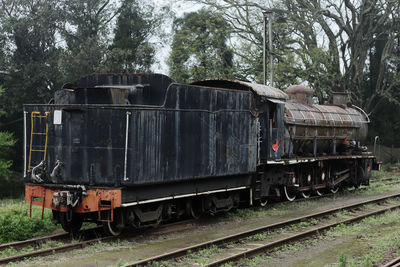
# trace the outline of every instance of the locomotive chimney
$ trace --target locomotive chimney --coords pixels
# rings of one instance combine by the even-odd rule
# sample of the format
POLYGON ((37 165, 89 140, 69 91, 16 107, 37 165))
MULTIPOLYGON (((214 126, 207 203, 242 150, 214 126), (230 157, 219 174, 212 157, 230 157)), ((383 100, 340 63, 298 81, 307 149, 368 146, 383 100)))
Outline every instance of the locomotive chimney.
POLYGON ((346 105, 349 101, 348 97, 348 93, 344 92, 332 92, 332 99, 333 99, 332 103, 335 105, 346 105))
POLYGON ((307 86, 301 85, 295 85, 288 87, 285 92, 289 97, 289 101, 294 102, 295 102, 307 105, 312 105, 313 101, 312 103, 313 92, 311 88, 307 86))

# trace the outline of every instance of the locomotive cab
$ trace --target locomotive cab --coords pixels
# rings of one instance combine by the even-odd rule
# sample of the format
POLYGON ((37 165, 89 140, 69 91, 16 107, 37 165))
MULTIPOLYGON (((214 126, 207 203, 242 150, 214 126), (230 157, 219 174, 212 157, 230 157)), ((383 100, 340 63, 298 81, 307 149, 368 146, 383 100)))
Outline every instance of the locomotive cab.
POLYGON ((260 158, 261 162, 267 163, 269 161, 277 161, 281 160, 283 149, 282 147, 284 134, 283 128, 284 129, 283 115, 285 103, 284 101, 270 98, 265 103, 264 112, 260 114, 259 118, 260 126, 260 158))

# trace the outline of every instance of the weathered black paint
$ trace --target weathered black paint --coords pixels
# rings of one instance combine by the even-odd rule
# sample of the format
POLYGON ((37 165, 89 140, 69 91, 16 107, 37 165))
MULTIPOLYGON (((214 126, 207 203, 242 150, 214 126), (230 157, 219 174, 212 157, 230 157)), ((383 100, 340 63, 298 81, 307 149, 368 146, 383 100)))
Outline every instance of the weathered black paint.
MULTIPOLYGON (((50 111, 48 153, 46 164, 50 174, 57 160, 64 163, 56 183, 77 184, 118 186, 123 185, 129 186, 144 184, 161 183, 173 181, 251 173, 256 171, 257 153, 257 140, 255 119, 251 112, 253 96, 251 92, 245 91, 240 92, 223 89, 175 84, 170 84, 165 90, 165 97, 161 106, 116 105, 97 105, 93 104, 73 105, 26 105, 25 110, 29 114, 33 111, 50 111), (129 124, 126 178, 124 174, 126 121, 127 115, 129 124), (62 110, 62 125, 53 125, 53 115, 55 110, 62 110)), ((32 163, 37 166, 41 159, 38 155, 32 163)), ((84 101, 92 102, 89 93, 84 101)), ((31 127, 29 119, 27 127, 29 133, 31 127)), ((85 85, 94 85, 86 81, 85 85)))
POLYGON ((239 175, 218 177, 210 177, 202 179, 196 179, 174 182, 165 183, 158 185, 153 185, 133 186, 122 188, 122 202, 127 203, 144 200, 162 198, 168 196, 176 196, 210 191, 218 189, 225 189, 243 187, 250 187, 252 180, 252 174, 243 174, 239 175))
POLYGON ((62 89, 55 93, 55 104, 123 104, 152 105, 160 106, 164 103, 167 87, 174 81, 167 76, 159 74, 95 74, 84 77, 73 83, 65 84, 62 89))

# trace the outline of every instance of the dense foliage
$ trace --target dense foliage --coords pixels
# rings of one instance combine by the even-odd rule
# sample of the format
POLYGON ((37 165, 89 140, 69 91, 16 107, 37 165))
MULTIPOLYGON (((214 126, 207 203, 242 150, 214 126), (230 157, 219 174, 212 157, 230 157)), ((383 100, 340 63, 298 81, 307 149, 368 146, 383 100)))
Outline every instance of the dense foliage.
POLYGON ((231 78, 233 70, 233 51, 229 48, 227 43, 230 37, 230 33, 231 29, 222 17, 220 13, 204 9, 198 10, 200 11, 185 14, 183 18, 176 19, 174 22, 174 34, 172 43, 171 52, 168 62, 170 69, 170 74, 172 78, 179 82, 188 82, 212 77, 217 78, 231 78))
MULTIPOLYGON (((3 200, 0 204, 0 243, 7 243, 16 241, 29 239, 39 235, 47 234, 56 227, 51 221, 51 211, 46 211, 44 220, 37 220, 29 218, 28 209, 29 206, 23 202, 23 200, 3 200)), ((42 212, 38 210, 34 210, 34 216, 38 217, 42 212)))
POLYGON ((132 73, 139 72, 149 72, 151 67, 155 60, 155 46, 149 42, 149 38, 156 28, 160 26, 160 20, 151 16, 155 8, 139 6, 137 0, 125 0, 122 4, 120 13, 118 17, 116 28, 114 30, 114 36, 113 43, 110 48, 109 55, 106 66, 107 65, 110 72, 128 72, 132 73))
MULTIPOLYGON (((12 133, 6 132, 0 132, 0 184, 4 181, 8 179, 9 171, 10 166, 11 168, 12 162, 8 154, 10 150, 10 149, 15 143, 12 133)), ((5 115, 5 111, 0 109, 0 116, 5 115)), ((0 96, 5 91, 0 87, 0 96)))

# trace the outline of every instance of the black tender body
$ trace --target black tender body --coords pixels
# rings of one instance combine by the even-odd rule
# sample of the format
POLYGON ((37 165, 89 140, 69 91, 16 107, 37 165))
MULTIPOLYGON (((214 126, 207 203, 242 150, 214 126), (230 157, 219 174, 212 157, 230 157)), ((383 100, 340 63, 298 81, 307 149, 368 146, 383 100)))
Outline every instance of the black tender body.
MULTIPOLYGON (((152 74, 148 75, 95 75, 87 77, 73 84, 66 85, 63 90, 56 92, 55 104, 43 105, 25 105, 25 111, 29 114, 33 111, 50 112, 48 119, 49 123, 46 165, 49 174, 59 160, 64 165, 53 179, 47 176, 47 182, 59 184, 75 184, 105 186, 131 186, 215 177, 252 173, 256 171, 257 157, 257 127, 252 111, 253 96, 251 91, 221 89, 173 83, 167 76, 152 74), (55 110, 61 114, 61 123, 54 123, 55 110)), ((41 153, 32 152, 31 166, 37 166, 44 157, 41 153)), ((44 145, 40 138, 34 135, 34 149, 40 150, 44 145)), ((29 119, 27 125, 27 134, 32 130, 29 119)), ((25 150, 29 151, 29 141, 25 150)))

